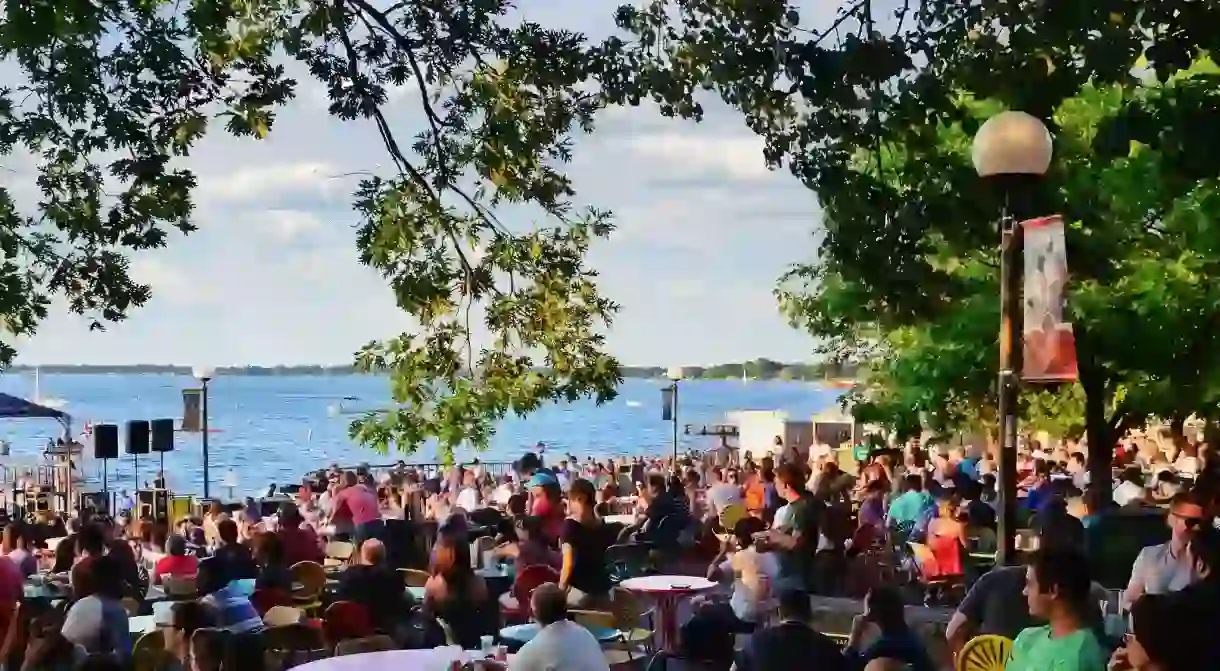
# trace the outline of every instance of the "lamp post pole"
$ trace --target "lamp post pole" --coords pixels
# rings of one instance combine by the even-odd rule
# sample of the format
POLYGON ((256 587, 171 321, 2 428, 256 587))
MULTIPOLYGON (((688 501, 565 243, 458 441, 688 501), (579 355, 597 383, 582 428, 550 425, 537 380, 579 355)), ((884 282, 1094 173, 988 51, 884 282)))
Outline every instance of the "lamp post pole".
POLYGON ((1021 301, 1023 260, 1021 256, 1023 237, 1019 217, 1029 213, 1013 211, 1012 196, 1020 195, 1049 170, 1053 148, 1051 136, 1042 121, 1024 112, 1005 111, 987 120, 975 136, 972 149, 972 161, 979 176, 995 182, 1003 192, 1004 204, 1000 221, 1000 299, 999 370, 997 384, 1000 450, 998 457, 998 540, 997 565, 1012 564, 1015 559, 1016 505, 1016 462, 1020 371, 1022 367, 1022 308, 1021 301))
POLYGON ((203 495, 204 499, 210 499, 209 455, 208 399, 209 393, 208 384, 210 379, 207 377, 202 377, 201 406, 201 432, 203 479, 203 495))
POLYGON ((667 377, 671 380, 672 408, 671 421, 672 419, 672 452, 673 468, 677 467, 679 443, 679 421, 678 416, 679 408, 678 404, 679 382, 682 378, 684 372, 682 368, 674 365, 667 370, 667 377))

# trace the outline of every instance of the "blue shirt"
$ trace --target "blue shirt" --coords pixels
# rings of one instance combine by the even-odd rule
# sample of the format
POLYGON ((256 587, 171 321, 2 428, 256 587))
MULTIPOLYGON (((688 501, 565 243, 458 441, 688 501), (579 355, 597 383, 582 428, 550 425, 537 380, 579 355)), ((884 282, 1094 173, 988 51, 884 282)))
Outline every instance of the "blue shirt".
POLYGON ((918 637, 909 630, 892 633, 883 633, 869 645, 859 651, 848 648, 844 650, 844 655, 855 669, 863 669, 873 659, 887 658, 896 660, 906 664, 909 671, 935 671, 936 667, 918 637))
POLYGON ((888 514, 889 519, 897 526, 905 523, 913 526, 917 524, 923 516, 926 510, 935 508, 935 501, 926 491, 915 491, 911 490, 904 493, 896 498, 891 502, 888 514))
POLYGON ((1046 502, 1050 500, 1052 493, 1052 488, 1049 481, 1042 485, 1028 491, 1026 499, 1026 506, 1030 511, 1035 513, 1039 512, 1046 502))
POLYGON ((235 581, 223 588, 204 597, 200 600, 207 603, 217 610, 220 627, 233 633, 244 633, 260 630, 263 626, 263 622, 256 609, 250 601, 240 583, 235 581))

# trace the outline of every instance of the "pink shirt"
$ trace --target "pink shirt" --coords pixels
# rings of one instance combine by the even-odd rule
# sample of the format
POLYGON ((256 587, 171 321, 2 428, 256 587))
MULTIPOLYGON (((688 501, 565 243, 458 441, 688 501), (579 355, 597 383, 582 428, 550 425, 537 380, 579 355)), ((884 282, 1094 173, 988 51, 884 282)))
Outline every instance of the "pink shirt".
POLYGON ((342 489, 336 496, 334 502, 335 516, 342 518, 341 512, 346 509, 350 514, 353 524, 357 526, 382 519, 381 513, 376 494, 363 484, 342 489))

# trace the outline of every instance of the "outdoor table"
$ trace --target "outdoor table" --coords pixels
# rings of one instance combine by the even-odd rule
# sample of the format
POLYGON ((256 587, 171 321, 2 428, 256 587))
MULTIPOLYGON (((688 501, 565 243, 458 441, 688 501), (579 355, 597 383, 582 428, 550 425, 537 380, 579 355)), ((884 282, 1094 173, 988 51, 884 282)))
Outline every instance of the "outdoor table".
POLYGON ((33 600, 48 600, 64 599, 69 597, 71 593, 70 587, 63 583, 63 585, 51 582, 36 583, 28 580, 23 583, 23 598, 33 600))
MULTIPOLYGON (((541 626, 535 622, 525 624, 515 625, 502 628, 499 632, 500 638, 519 644, 529 643, 541 630, 541 626)), ((586 627, 600 643, 612 642, 620 639, 623 635, 618 630, 602 627, 586 627)))
MULTIPOLYGON (((294 671, 386 671, 413 670, 424 671, 447 669, 446 661, 454 659, 456 646, 430 649, 397 650, 365 653, 326 658, 310 662, 294 667, 294 671)), ((486 659, 481 651, 462 651, 463 661, 486 659)), ((509 655, 510 663, 515 655, 509 655)))
POLYGON ((972 559, 982 563, 994 563, 996 559, 996 553, 978 552, 972 552, 967 555, 972 559))
POLYGON ((425 599, 426 587, 420 587, 408 586, 405 591, 418 602, 422 602, 425 599))
POLYGON ((700 591, 714 588, 718 585, 702 577, 672 575, 654 575, 626 579, 619 586, 630 591, 649 595, 655 598, 659 622, 657 648, 673 652, 678 642, 678 623, 677 604, 680 599, 700 591))
POLYGON ((129 631, 132 635, 148 633, 157 629, 156 619, 154 615, 144 615, 140 616, 128 617, 129 625, 129 631))
POLYGON ((636 524, 636 516, 631 514, 621 514, 619 515, 611 515, 603 517, 603 522, 610 524, 621 524, 625 526, 630 526, 636 524))

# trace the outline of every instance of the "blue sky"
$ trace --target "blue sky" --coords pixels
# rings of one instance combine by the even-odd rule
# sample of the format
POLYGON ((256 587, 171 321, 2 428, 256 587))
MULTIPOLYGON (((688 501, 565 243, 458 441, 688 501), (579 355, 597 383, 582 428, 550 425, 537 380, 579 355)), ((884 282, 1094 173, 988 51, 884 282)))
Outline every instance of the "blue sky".
MULTIPOLYGON (((324 91, 303 73, 297 102, 282 113, 270 138, 262 141, 230 139, 217 129, 186 162, 199 175, 197 233, 174 239, 169 248, 139 255, 133 262, 133 274, 153 287, 153 299, 127 321, 102 333, 88 332, 86 323, 57 309, 30 341, 21 343, 19 363, 203 363, 216 364, 345 363, 362 343, 410 328, 411 321, 396 309, 383 280, 357 262, 349 194, 356 180, 331 177, 346 172, 375 169, 385 156, 370 122, 341 122, 326 115, 324 91)), ((609 337, 609 348, 627 364, 704 364, 763 356, 792 361, 810 358, 811 337, 788 328, 771 294, 776 278, 788 264, 812 258, 819 219, 814 197, 786 171, 768 172, 761 154, 761 144, 731 111, 715 102, 704 124, 663 119, 650 108, 606 111, 594 135, 579 139, 571 169, 580 202, 615 211, 618 232, 592 250, 591 263, 601 271, 603 291, 623 306, 609 337)), ((528 19, 602 35, 610 29, 615 0, 524 0, 528 19)), ((412 96, 395 97, 390 115, 400 135, 412 135, 420 119, 412 96)))

